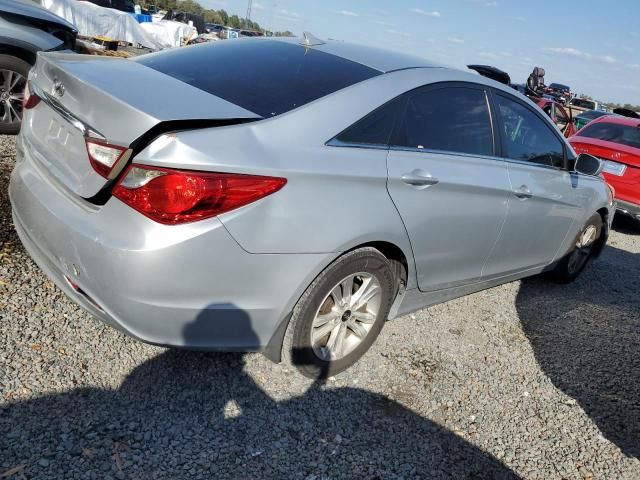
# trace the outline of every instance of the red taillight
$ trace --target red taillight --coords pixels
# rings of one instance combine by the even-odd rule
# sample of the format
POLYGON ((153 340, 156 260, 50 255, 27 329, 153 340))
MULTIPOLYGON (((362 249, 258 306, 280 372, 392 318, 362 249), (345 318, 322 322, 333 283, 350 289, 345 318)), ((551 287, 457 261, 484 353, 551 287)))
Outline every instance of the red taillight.
POLYGON ((33 91, 30 79, 26 84, 23 97, 23 110, 34 108, 40 101, 40 97, 36 95, 33 91))
POLYGON ((216 173, 174 170, 140 165, 132 165, 128 169, 122 179, 113 190, 114 196, 146 216, 160 223, 171 225, 196 221, 212 217, 246 205, 280 190, 288 181, 283 178, 224 173, 216 173))
POLYGON ((90 162, 95 171, 105 178, 109 178, 110 173, 111 173, 116 165, 123 157, 127 151, 127 148, 98 141, 91 139, 86 139, 86 146, 90 162))

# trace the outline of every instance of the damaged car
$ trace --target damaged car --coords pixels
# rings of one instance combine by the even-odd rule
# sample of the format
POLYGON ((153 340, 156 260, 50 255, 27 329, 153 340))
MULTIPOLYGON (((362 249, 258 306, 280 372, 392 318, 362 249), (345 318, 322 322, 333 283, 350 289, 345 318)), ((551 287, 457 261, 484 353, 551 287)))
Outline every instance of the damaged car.
POLYGON ((308 377, 317 378, 339 373, 360 359, 376 339, 387 319, 513 280, 545 272, 559 282, 571 282, 604 247, 614 211, 610 190, 600 176, 601 161, 589 155, 577 156, 549 118, 536 105, 507 86, 478 75, 441 66, 421 58, 343 42, 323 41, 307 34, 302 40, 269 38, 240 39, 154 53, 131 60, 42 52, 29 76, 23 126, 17 142, 17 158, 9 189, 15 228, 32 258, 70 298, 101 320, 147 343, 199 350, 258 351, 275 361, 286 361, 308 377))

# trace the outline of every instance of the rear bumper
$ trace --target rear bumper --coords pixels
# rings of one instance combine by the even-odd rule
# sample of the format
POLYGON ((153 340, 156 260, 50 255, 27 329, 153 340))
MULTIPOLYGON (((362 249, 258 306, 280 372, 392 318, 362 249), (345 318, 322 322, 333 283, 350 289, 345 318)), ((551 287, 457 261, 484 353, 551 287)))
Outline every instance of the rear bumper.
POLYGON ((249 254, 240 247, 216 218, 182 226, 164 226, 155 223, 113 198, 99 209, 73 198, 44 173, 21 147, 18 141, 18 159, 12 175, 9 190, 15 227, 25 247, 42 270, 74 301, 94 316, 137 339, 154 344, 206 350, 263 350, 283 322, 306 287, 331 259, 329 254, 287 255, 249 254))
POLYGON ((617 206, 617 211, 621 213, 635 218, 636 219, 640 220, 640 205, 620 200, 616 200, 617 206))

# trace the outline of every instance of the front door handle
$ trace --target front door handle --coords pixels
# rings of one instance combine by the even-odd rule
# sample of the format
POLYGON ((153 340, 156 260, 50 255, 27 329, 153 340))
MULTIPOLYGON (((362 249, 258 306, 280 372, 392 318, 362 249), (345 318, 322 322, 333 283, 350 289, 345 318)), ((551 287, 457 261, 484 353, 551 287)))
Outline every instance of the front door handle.
POLYGON ((522 186, 514 190, 513 191, 516 197, 520 198, 521 199, 526 199, 531 198, 533 197, 533 193, 531 191, 526 185, 522 185, 522 186))
POLYGON ((416 169, 411 172, 405 174, 401 176, 401 180, 405 183, 409 185, 416 186, 428 186, 437 184, 439 180, 426 171, 421 169, 416 169))

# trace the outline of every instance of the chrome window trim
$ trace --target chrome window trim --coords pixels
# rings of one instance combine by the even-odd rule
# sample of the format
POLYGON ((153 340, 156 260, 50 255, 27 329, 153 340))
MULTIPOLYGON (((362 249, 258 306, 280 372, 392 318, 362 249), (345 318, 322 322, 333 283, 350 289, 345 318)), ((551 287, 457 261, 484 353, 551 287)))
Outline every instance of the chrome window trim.
POLYGON ((489 160, 496 161, 509 161, 509 159, 497 156, 472 154, 460 152, 439 150, 431 149, 410 147, 398 146, 390 146, 388 150, 393 151, 406 152, 415 153, 441 155, 453 156, 457 156, 467 158, 472 158, 489 160))
POLYGON ((354 143, 341 141, 336 138, 334 138, 325 143, 326 146, 337 147, 346 147, 368 149, 385 150, 389 150, 389 145, 376 144, 354 143))

